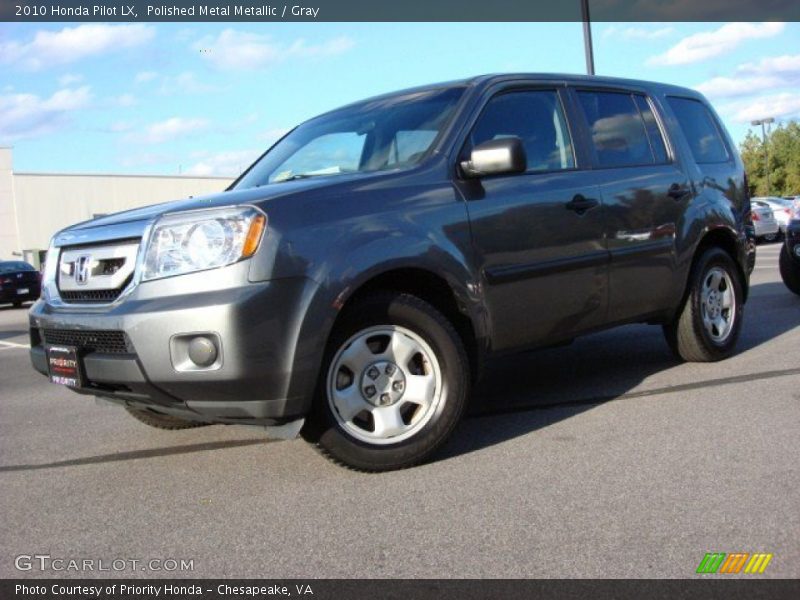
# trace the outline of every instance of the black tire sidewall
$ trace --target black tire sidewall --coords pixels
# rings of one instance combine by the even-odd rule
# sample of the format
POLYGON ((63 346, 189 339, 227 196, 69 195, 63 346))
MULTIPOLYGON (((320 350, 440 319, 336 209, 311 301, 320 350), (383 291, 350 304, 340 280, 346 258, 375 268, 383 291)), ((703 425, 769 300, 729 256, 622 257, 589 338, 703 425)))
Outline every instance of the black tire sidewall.
POLYGON ((383 470, 410 466, 423 460, 435 451, 450 434, 462 415, 468 393, 469 382, 467 362, 459 335, 440 312, 424 301, 406 294, 378 294, 358 303, 342 316, 329 340, 319 377, 312 411, 303 436, 317 444, 334 459, 353 468, 368 470, 383 470), (425 426, 412 437, 394 444, 379 445, 366 443, 353 437, 342 428, 333 414, 328 399, 327 389, 328 373, 335 354, 346 341, 359 331, 378 325, 393 325, 407 328, 423 338, 435 354, 441 371, 442 399, 438 411, 425 426))
POLYGON ((741 276, 733 259, 723 250, 715 248, 706 251, 701 257, 694 269, 690 299, 692 303, 693 327, 695 334, 701 341, 706 350, 717 358, 722 358, 732 354, 741 331, 743 315, 744 299, 741 276), (707 331, 702 321, 702 285, 709 270, 715 267, 723 267, 732 281, 735 298, 735 312, 733 330, 725 341, 721 343, 714 341, 707 331))
POLYGON ((786 287, 793 293, 800 295, 800 260, 792 256, 788 248, 788 244, 784 244, 781 249, 779 260, 779 268, 782 279, 786 287))

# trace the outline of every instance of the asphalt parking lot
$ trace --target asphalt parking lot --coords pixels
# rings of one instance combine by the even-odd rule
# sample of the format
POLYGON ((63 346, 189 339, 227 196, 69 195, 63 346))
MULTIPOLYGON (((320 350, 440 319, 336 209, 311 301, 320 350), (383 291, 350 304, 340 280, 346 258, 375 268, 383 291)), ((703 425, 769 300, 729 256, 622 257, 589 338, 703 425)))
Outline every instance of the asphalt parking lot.
POLYGON ((472 413, 436 461, 407 471, 376 475, 356 473, 332 465, 302 441, 266 442, 257 429, 213 426, 179 432, 158 431, 138 423, 121 410, 97 406, 93 400, 56 387, 29 367, 26 310, 0 309, 0 577, 107 576, 114 572, 18 571, 13 564, 17 555, 45 554, 65 559, 192 559, 194 570, 179 574, 125 569, 119 576, 262 577, 272 578, 383 577, 435 578, 632 577, 691 577, 706 552, 768 552, 774 555, 764 577, 800 577, 800 299, 783 286, 777 270, 778 245, 760 246, 737 356, 716 364, 681 364, 671 357, 658 327, 630 326, 579 339, 570 346, 525 354, 492 367, 476 393, 472 413))

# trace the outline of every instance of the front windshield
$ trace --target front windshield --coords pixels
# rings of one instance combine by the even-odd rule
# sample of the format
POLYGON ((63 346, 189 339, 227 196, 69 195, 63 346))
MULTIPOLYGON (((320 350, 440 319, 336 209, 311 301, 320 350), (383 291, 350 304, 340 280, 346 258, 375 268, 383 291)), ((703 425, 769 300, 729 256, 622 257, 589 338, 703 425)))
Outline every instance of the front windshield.
POLYGON ((374 171, 412 166, 426 154, 449 121, 464 88, 459 87, 418 92, 372 100, 327 114, 302 124, 281 140, 250 169, 235 185, 236 190, 317 176, 374 171))

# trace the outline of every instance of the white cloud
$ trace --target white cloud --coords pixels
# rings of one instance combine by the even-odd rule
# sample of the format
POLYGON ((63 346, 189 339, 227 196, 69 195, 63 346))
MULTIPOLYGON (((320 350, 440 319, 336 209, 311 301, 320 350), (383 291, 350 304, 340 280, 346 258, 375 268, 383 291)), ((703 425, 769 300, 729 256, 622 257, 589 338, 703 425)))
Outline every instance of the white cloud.
POLYGON ((133 133, 127 138, 129 141, 143 143, 158 144, 199 133, 207 129, 208 125, 208 120, 199 118, 191 119, 178 117, 174 117, 166 120, 153 123, 145 127, 143 133, 133 133))
POLYGON ((215 175, 219 176, 236 177, 248 167, 262 152, 261 150, 243 150, 222 152, 214 154, 200 154, 194 156, 199 160, 188 168, 185 173, 191 175, 208 176, 215 175))
POLYGON ((795 88, 800 85, 800 54, 764 58, 756 63, 745 63, 736 68, 733 76, 722 76, 713 78, 696 86, 696 89, 710 97, 719 98, 757 95, 766 91, 784 88, 795 88))
POLYGON ((135 79, 135 83, 139 84, 140 83, 144 83, 152 80, 158 77, 158 73, 154 71, 143 71, 136 74, 135 79))
POLYGON ((679 65, 695 63, 728 53, 746 40, 772 37, 781 33, 785 27, 785 23, 778 22, 746 23, 735 22, 726 24, 716 30, 697 33, 684 38, 663 54, 652 57, 647 61, 647 65, 679 65))
POLYGON ((770 73, 774 74, 789 73, 795 74, 800 73, 800 54, 795 55, 785 55, 774 57, 766 57, 755 63, 746 63, 740 66, 737 70, 743 73, 752 73, 757 74, 770 73))
POLYGON ((166 76, 162 77, 159 89, 159 93, 166 95, 171 95, 181 93, 196 94, 211 93, 219 91, 218 87, 199 80, 193 72, 187 71, 174 76, 166 76))
POLYGON ((114 103, 119 107, 127 108, 136 105, 137 101, 136 97, 129 93, 125 93, 120 95, 113 99, 114 103))
POLYGON ((79 83, 83 80, 83 76, 69 73, 63 75, 58 78, 58 82, 61 87, 67 87, 74 84, 79 83))
POLYGON ((239 70, 260 69, 294 58, 311 59, 338 55, 348 51, 354 46, 353 40, 346 36, 340 36, 318 44, 310 44, 301 38, 289 44, 274 41, 270 36, 243 32, 232 29, 225 29, 217 36, 206 36, 195 43, 192 47, 201 53, 201 57, 217 68, 226 70, 235 69, 239 70))
POLYGON ((735 121, 743 123, 748 123, 753 120, 759 119, 769 116, 779 119, 800 116, 800 94, 786 92, 762 97, 746 102, 741 102, 725 107, 720 111, 732 114, 735 121))
POLYGON ((103 24, 84 24, 74 27, 66 27, 58 31, 38 30, 29 42, 9 41, 0 42, 0 63, 17 66, 30 70, 35 70, 72 63, 87 57, 117 51, 129 49, 143 44, 151 40, 155 34, 155 28, 140 24, 107 25, 103 24))
POLYGON ((68 88, 59 90, 48 98, 43 99, 36 95, 23 93, 0 95, 0 141, 7 143, 55 132, 69 122, 69 113, 87 107, 92 98, 89 85, 74 89, 68 88))
POLYGON ((655 29, 639 27, 621 27, 612 25, 605 28, 602 33, 602 38, 619 38, 631 40, 637 39, 642 40, 654 40, 659 39, 673 35, 676 31, 674 27, 663 27, 655 29))

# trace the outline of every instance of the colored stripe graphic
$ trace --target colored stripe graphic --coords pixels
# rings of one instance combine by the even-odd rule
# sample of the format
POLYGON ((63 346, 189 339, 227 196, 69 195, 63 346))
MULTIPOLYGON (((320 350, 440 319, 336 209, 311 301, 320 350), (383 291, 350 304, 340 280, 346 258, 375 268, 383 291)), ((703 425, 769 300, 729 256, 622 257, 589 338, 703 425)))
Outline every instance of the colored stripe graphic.
POLYGON ((753 554, 741 552, 735 553, 706 553, 702 560, 698 566, 696 572, 700 574, 741 574, 744 567, 744 573, 749 574, 763 574, 774 555, 770 553, 755 553, 753 554))
POLYGON ((749 553, 731 553, 720 569, 719 573, 739 573, 744 565, 748 557, 750 556, 749 553))
POLYGON ((697 569, 696 573, 716 573, 725 558, 726 554, 724 553, 706 553, 703 559, 697 569))
POLYGON ((761 553, 752 554, 752 557, 747 565, 745 569, 745 573, 759 574, 764 572, 766 568, 773 556, 773 554, 761 553))

